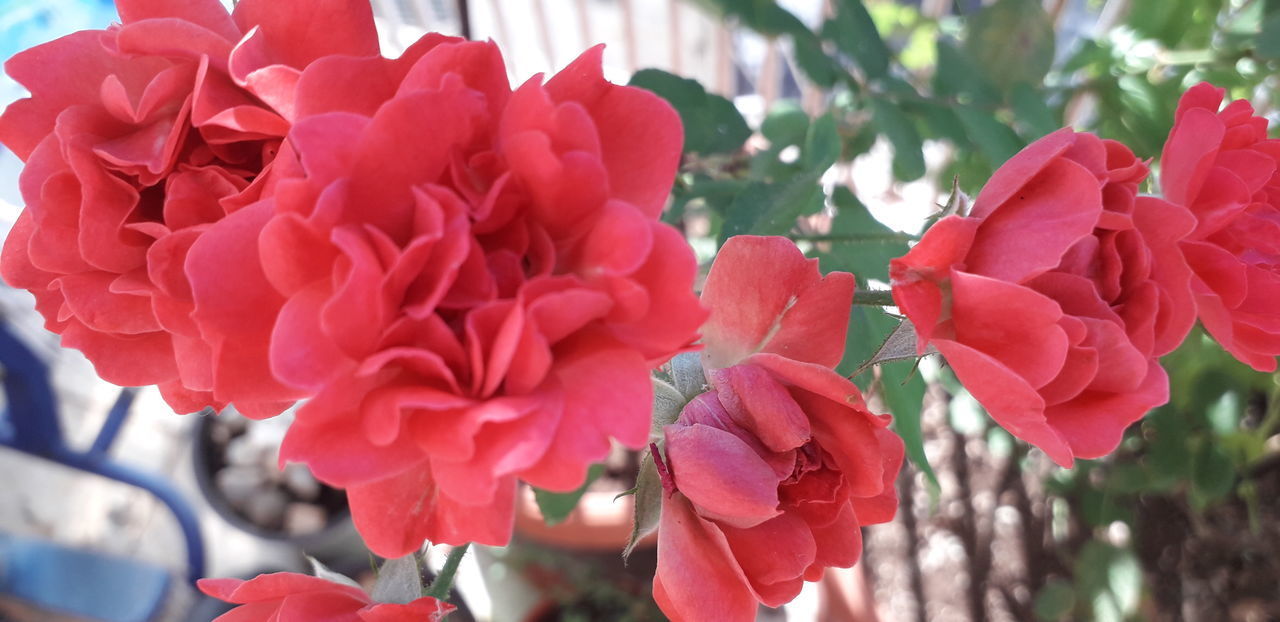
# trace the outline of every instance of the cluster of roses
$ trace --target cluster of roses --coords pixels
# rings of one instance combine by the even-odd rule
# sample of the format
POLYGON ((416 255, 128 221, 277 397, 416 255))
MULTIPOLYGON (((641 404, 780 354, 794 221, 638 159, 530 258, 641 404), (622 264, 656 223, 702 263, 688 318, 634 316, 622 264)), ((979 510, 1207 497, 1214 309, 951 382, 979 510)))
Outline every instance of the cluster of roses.
POLYGON ((1161 157, 1160 197, 1137 195, 1149 169, 1123 144, 1063 129, 1033 143, 1000 168, 982 190, 968 215, 949 215, 938 222, 908 254, 890 263, 894 299, 917 329, 920 352, 931 342, 944 357, 959 379, 1002 427, 1042 449, 1062 466, 1071 466, 1075 458, 1096 458, 1115 450, 1126 427, 1169 399, 1168 376, 1157 360, 1180 345, 1198 318, 1207 331, 1234 357, 1260 371, 1274 371, 1280 350, 1280 141, 1267 138, 1267 124, 1244 99, 1222 107, 1224 91, 1202 83, 1184 93, 1161 157))
MULTIPOLYGON (((0 140, 27 163, 19 181, 26 206, 5 241, 0 269, 7 283, 31 291, 48 328, 88 357, 103 378, 121 385, 155 385, 176 412, 233 406, 250 417, 271 417, 303 399, 281 449, 282 460, 305 462, 321 480, 346 489, 356 525, 372 552, 391 558, 418 551, 423 542, 507 544, 518 481, 555 491, 574 490, 615 441, 636 449, 650 444, 651 370, 703 338, 708 387, 666 431, 668 486, 654 595, 673 619, 751 619, 757 602, 782 605, 829 566, 851 566, 860 554, 859 525, 890 520, 903 444, 886 430, 888 418, 869 414, 856 388, 831 369, 841 358, 853 284, 850 274, 821 277, 815 264, 782 238, 740 238, 725 246, 700 303, 693 290, 697 262, 680 233, 658 221, 679 164, 683 131, 675 110, 651 92, 609 84, 601 76, 601 48, 590 50, 545 83, 539 76, 513 89, 495 44, 426 35, 395 60, 381 57, 368 0, 241 0, 230 14, 216 1, 119 0, 120 25, 76 33, 14 56, 5 69, 32 93, 0 116, 0 140)), ((208 594, 243 604, 230 619, 439 619, 450 607, 427 597, 408 603, 376 603, 354 587, 289 574, 201 582, 208 594)))

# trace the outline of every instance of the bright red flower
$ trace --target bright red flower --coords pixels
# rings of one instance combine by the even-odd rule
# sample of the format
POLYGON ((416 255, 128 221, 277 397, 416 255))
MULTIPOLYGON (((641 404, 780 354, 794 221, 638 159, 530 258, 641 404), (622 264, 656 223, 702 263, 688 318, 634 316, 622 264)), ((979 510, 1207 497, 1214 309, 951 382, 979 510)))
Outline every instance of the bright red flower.
POLYGON ((1280 350, 1280 149, 1280 140, 1267 138, 1268 124, 1246 100, 1235 100, 1220 111, 1225 91, 1204 82, 1186 91, 1179 103, 1173 128, 1162 152, 1160 184, 1167 200, 1188 207, 1197 220, 1196 230, 1181 243, 1184 254, 1195 274, 1193 285, 1200 320, 1211 335, 1234 357, 1260 371, 1274 371, 1280 350))
POLYGON ((1187 210, 1157 198, 1136 196, 1148 169, 1122 144, 1063 129, 1033 143, 1003 165, 985 186, 968 216, 949 216, 938 222, 908 254, 891 262, 894 300, 916 327, 921 353, 932 342, 963 384, 1003 428, 1042 449, 1059 464, 1071 466, 1074 457, 1096 458, 1114 450, 1127 426, 1168 399, 1168 379, 1156 359, 1177 347, 1195 322, 1189 271, 1176 243, 1195 226, 1187 210))
POLYGON ((819 581, 826 567, 851 567, 861 555, 861 526, 891 521, 897 506, 893 482, 903 461, 903 442, 886 429, 890 418, 869 413, 856 386, 831 369, 842 357, 854 286, 852 274, 836 272, 821 277, 815 260, 809 260, 786 238, 737 236, 725 243, 710 272, 701 298, 712 312, 704 331, 703 367, 713 390, 693 398, 673 425, 664 427, 668 496, 664 501, 658 539, 658 567, 653 590, 658 604, 672 620, 754 621, 758 602, 775 608, 795 598, 805 581, 819 581))
MULTIPOLYGON (((16 55, 6 63, 6 71, 33 94, 11 105, 0 119, 0 139, 27 163, 19 181, 26 206, 5 243, 0 269, 8 284, 32 291, 49 330, 61 334, 63 345, 82 350, 105 380, 124 385, 157 385, 173 409, 188 412, 233 401, 249 414, 273 414, 301 393, 271 381, 264 353, 244 352, 237 343, 206 341, 192 319, 192 295, 183 265, 191 246, 212 224, 257 198, 268 181, 268 173, 293 114, 292 91, 302 66, 328 54, 377 55, 378 45, 368 1, 356 0, 321 3, 275 0, 243 0, 230 15, 217 0, 119 0, 121 23, 108 29, 78 32, 16 55)), ((270 330, 250 314, 239 324, 246 332, 270 330)))
POLYGON ((346 488, 357 526, 374 552, 394 558, 431 542, 505 544, 510 536, 517 478, 550 490, 570 490, 581 484, 588 465, 606 456, 612 437, 631 447, 644 446, 652 394, 648 370, 691 344, 705 315, 691 289, 697 263, 680 234, 658 221, 680 158, 682 130, 675 110, 650 92, 610 84, 601 77, 600 48, 592 49, 543 85, 540 76, 512 91, 496 45, 428 35, 398 59, 332 57, 310 65, 297 83, 296 122, 287 139, 299 158, 278 162, 275 194, 220 221, 194 245, 187 265, 195 293, 197 321, 208 338, 244 341, 270 352, 271 372, 283 383, 317 396, 300 409, 283 445, 282 459, 306 462, 321 480, 346 488), (246 316, 275 326, 273 333, 246 335, 237 328, 246 316))
POLYGON ((328 622, 439 622, 457 607, 430 597, 422 597, 406 604, 378 603, 360 588, 302 574, 282 572, 260 575, 247 581, 236 579, 200 579, 197 586, 205 594, 224 601, 241 605, 217 618, 213 622, 314 622, 320 620, 328 622))

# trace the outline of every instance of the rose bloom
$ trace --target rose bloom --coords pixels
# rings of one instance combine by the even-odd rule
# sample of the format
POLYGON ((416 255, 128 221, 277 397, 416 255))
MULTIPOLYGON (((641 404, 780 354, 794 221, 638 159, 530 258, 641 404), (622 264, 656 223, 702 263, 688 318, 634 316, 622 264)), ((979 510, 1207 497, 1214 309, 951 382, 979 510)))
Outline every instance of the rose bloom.
POLYGON ((1044 450, 1056 462, 1069 467, 1074 457, 1091 458, 1107 454, 1117 446, 1126 427, 1168 399, 1168 378, 1156 359, 1177 347, 1195 322, 1189 271, 1176 243, 1195 226, 1187 210, 1156 198, 1135 196, 1148 168, 1123 145, 1064 128, 1035 142, 999 168, 977 198, 969 216, 951 215, 937 222, 908 254, 890 262, 894 300, 916 328, 920 352, 933 343, 961 382, 1003 428, 1044 450))
MULTIPOLYGON (((292 86, 303 66, 327 54, 377 55, 378 45, 367 0, 313 3, 296 0, 243 0, 230 15, 217 0, 170 2, 118 0, 121 23, 106 30, 81 31, 22 52, 6 62, 6 71, 33 94, 12 104, 0 119, 0 140, 26 162, 19 184, 26 205, 5 242, 0 269, 9 285, 31 290, 48 329, 61 335, 63 345, 83 351, 102 378, 120 385, 157 385, 173 409, 186 412, 234 401, 248 414, 273 414, 301 393, 270 380, 265 353, 244 352, 234 344, 205 341, 191 317, 192 298, 183 263, 191 246, 212 224, 260 195, 292 115, 292 86)), ((248 332, 264 329, 246 316, 241 328, 248 332)))
POLYGON ((373 551, 388 558, 403 555, 431 542, 505 544, 511 535, 517 478, 549 490, 568 491, 582 484, 587 466, 608 454, 611 437, 634 448, 646 442, 652 393, 648 370, 692 344, 705 314, 692 292, 696 261, 680 234, 658 221, 680 160, 682 129, 674 109, 648 91, 609 84, 601 76, 601 48, 592 49, 544 84, 539 75, 512 91, 500 53, 494 44, 428 35, 397 59, 333 57, 311 64, 297 82, 294 126, 286 139, 298 157, 277 161, 275 193, 220 220, 193 246, 187 263, 202 335, 269 351, 271 371, 278 380, 316 397, 300 409, 282 446, 282 460, 305 462, 322 481, 346 488, 356 525, 373 551), (245 321, 275 326, 271 334, 241 332, 245 321))
POLYGON ((1225 91, 1204 82, 1186 91, 1179 103, 1173 128, 1162 152, 1160 184, 1167 200, 1188 207, 1197 220, 1196 230, 1180 245, 1195 275, 1193 285, 1199 318, 1209 333, 1234 357, 1260 371, 1274 371, 1280 350, 1280 166, 1280 141, 1267 137, 1268 124, 1246 100, 1235 100, 1219 111, 1225 91))
POLYGON ((260 575, 247 581, 236 579, 200 579, 197 586, 205 594, 240 606, 216 618, 213 622, 314 622, 321 620, 328 622, 439 622, 457 607, 430 597, 423 597, 406 604, 378 603, 360 588, 308 575, 282 572, 260 575))
POLYGON ((655 601, 675 621, 754 621, 758 602, 775 608, 795 598, 805 581, 819 581, 826 567, 851 567, 861 555, 861 526, 891 521, 898 504, 893 483, 903 461, 903 442, 886 428, 891 418, 869 413, 856 386, 832 370, 842 357, 854 286, 852 274, 835 272, 821 277, 815 260, 809 260, 786 238, 737 236, 729 239, 716 258, 701 297, 712 313, 704 330, 703 368, 712 388, 687 404, 674 424, 665 426, 665 497, 658 534, 658 567, 653 586, 655 601))

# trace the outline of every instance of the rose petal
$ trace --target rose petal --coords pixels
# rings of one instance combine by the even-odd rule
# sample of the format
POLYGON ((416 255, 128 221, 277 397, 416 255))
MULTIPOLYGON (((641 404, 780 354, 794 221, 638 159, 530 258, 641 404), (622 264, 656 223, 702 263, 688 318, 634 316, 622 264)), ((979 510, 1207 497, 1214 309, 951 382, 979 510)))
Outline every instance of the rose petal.
POLYGON ((757 604, 741 570, 733 559, 726 540, 716 527, 698 517, 687 500, 679 495, 666 500, 663 505, 658 534, 658 563, 654 581, 654 596, 664 613, 673 620, 692 622, 730 621, 745 622, 755 619, 757 604))
POLYGON ((702 301, 713 311, 704 328, 704 361, 712 368, 727 367, 758 351, 774 352, 791 358, 833 367, 841 360, 854 283, 852 275, 835 272, 824 277, 818 272, 816 260, 806 259, 790 240, 778 237, 735 236, 728 240, 718 255, 703 289, 702 301))

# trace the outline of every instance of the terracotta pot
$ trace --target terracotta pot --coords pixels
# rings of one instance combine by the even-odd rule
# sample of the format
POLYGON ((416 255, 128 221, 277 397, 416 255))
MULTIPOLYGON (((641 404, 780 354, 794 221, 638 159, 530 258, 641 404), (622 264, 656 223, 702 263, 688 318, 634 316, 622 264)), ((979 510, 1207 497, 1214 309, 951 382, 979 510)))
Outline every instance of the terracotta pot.
MULTIPOLYGON (((634 503, 632 496, 623 497, 615 500, 616 492, 588 492, 584 494, 578 505, 565 521, 554 526, 547 526, 537 506, 532 489, 526 487, 521 490, 518 498, 515 526, 516 532, 526 538, 542 544, 572 551, 589 551, 596 552, 615 551, 620 553, 625 546, 631 534, 634 503)), ((651 535, 640 542, 637 547, 650 548, 656 544, 656 538, 651 535)))

